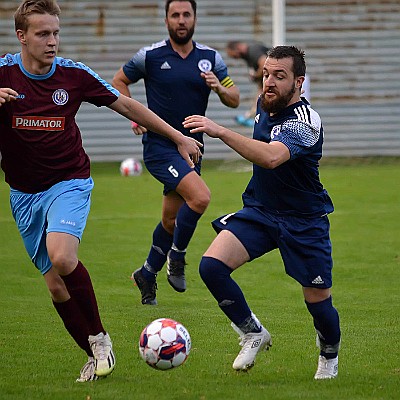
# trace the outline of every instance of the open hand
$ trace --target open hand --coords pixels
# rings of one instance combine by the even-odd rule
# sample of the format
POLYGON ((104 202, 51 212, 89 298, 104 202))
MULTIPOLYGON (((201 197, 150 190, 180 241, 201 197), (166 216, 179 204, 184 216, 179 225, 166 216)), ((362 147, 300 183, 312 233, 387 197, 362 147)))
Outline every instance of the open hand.
POLYGON ((217 124, 211 120, 206 117, 199 115, 192 115, 187 117, 186 117, 183 123, 184 128, 189 129, 191 133, 197 133, 202 132, 206 133, 210 137, 218 138, 221 130, 223 127, 217 124))

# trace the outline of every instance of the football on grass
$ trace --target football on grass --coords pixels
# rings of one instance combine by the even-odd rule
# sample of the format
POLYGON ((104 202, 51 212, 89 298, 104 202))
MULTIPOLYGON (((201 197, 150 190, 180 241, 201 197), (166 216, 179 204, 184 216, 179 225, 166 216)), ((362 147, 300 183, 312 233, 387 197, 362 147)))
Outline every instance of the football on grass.
POLYGON ((142 171, 142 165, 140 161, 134 158, 128 158, 121 162, 120 167, 120 172, 122 176, 137 176, 141 175, 142 171))
POLYGON ((178 367, 184 363, 188 357, 191 347, 191 339, 188 331, 182 324, 174 320, 166 318, 161 318, 153 321, 142 330, 139 341, 139 352, 144 361, 150 366, 156 369, 162 370, 166 370, 178 367))

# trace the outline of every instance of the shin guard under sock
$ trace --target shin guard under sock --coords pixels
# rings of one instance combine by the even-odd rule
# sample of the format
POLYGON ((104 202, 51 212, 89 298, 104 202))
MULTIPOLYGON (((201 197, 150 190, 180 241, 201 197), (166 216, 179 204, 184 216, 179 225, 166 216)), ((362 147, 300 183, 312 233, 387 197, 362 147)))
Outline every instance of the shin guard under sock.
POLYGON ((173 239, 173 243, 171 249, 170 255, 171 259, 178 260, 183 260, 185 256, 188 245, 193 235, 197 225, 198 220, 200 219, 202 215, 194 211, 185 203, 184 203, 179 210, 176 218, 173 239))
POLYGON ((68 275, 60 277, 63 279, 69 293, 76 303, 86 320, 90 335, 96 335, 101 332, 106 333, 103 327, 100 317, 96 298, 89 274, 87 270, 79 260, 77 265, 73 272, 68 275))
POLYGON ((337 311, 332 304, 332 298, 330 297, 321 302, 311 303, 305 302, 308 309, 313 318, 314 326, 319 337, 321 354, 327 358, 334 358, 337 356, 340 344, 341 333, 340 330, 339 316, 337 311))
POLYGON ((58 303, 53 301, 53 304, 57 312, 61 318, 63 322, 65 327, 71 336, 81 349, 82 348, 86 352, 88 356, 93 357, 93 353, 92 352, 88 341, 89 333, 87 323, 79 308, 74 299, 71 298, 65 302, 58 303))
POLYGON ((204 257, 203 255, 199 268, 200 275, 209 290, 217 301, 220 308, 234 324, 239 327, 248 322, 248 318, 251 317, 251 311, 245 299, 242 291, 235 281, 231 277, 232 270, 225 264, 221 261, 211 257, 204 257))
POLYGON ((156 278, 157 273, 162 269, 165 263, 167 258, 167 254, 170 249, 172 244, 173 236, 163 228, 161 221, 156 227, 153 233, 153 239, 152 245, 147 258, 142 269, 142 274, 145 279, 150 282, 154 282, 156 278))

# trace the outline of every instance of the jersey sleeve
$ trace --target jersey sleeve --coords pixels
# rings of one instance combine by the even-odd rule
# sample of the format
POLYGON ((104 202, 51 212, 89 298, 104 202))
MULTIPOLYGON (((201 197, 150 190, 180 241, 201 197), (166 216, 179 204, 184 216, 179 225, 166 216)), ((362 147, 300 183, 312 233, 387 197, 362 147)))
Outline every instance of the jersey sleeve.
POLYGON ((233 81, 228 74, 228 70, 226 65, 218 51, 216 51, 215 54, 215 64, 213 72, 217 77, 222 85, 223 86, 228 88, 235 85, 233 81))
POLYGON ((305 106, 303 106, 296 110, 297 119, 288 119, 282 124, 279 135, 271 135, 271 141, 279 141, 286 145, 290 151, 291 159, 297 158, 298 156, 310 153, 313 147, 318 141, 323 132, 321 121, 319 115, 313 110, 305 106))
POLYGON ((76 80, 77 83, 81 89, 82 97, 82 101, 90 103, 98 107, 104 106, 108 106, 118 99, 120 92, 99 76, 96 72, 82 62, 76 62, 69 59, 58 57, 56 61, 60 68, 64 68, 69 71, 68 79, 76 80))
POLYGON ((110 84, 103 79, 95 72, 89 67, 82 63, 79 62, 75 64, 83 71, 82 87, 84 87, 84 101, 92 104, 98 107, 104 106, 108 106, 118 99, 120 92, 116 89, 110 84))
POLYGON ((146 46, 137 52, 123 67, 123 72, 132 83, 135 83, 141 79, 145 77, 146 73, 145 68, 146 54, 147 50, 146 46))

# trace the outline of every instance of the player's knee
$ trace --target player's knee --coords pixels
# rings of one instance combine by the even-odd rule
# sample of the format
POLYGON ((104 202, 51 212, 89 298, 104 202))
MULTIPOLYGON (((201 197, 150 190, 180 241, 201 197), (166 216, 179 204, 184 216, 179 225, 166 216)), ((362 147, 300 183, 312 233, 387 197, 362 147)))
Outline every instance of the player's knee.
POLYGON ((330 288, 323 288, 323 289, 307 287, 303 287, 303 291, 304 297, 306 302, 311 303, 318 303, 323 301, 331 297, 331 292, 330 288))
POLYGON ((51 256, 50 258, 52 265, 58 273, 62 275, 66 275, 73 271, 73 270, 76 266, 78 261, 75 255, 76 254, 71 255, 66 253, 61 252, 51 256))
POLYGON ((207 189, 200 192, 195 196, 187 202, 187 203, 190 208, 198 213, 203 214, 206 210, 211 200, 211 193, 209 189, 207 187, 207 189))
POLYGON ((200 198, 200 207, 204 207, 204 212, 210 203, 211 199, 211 193, 209 189, 207 187, 207 190, 203 191, 203 192, 200 198))

